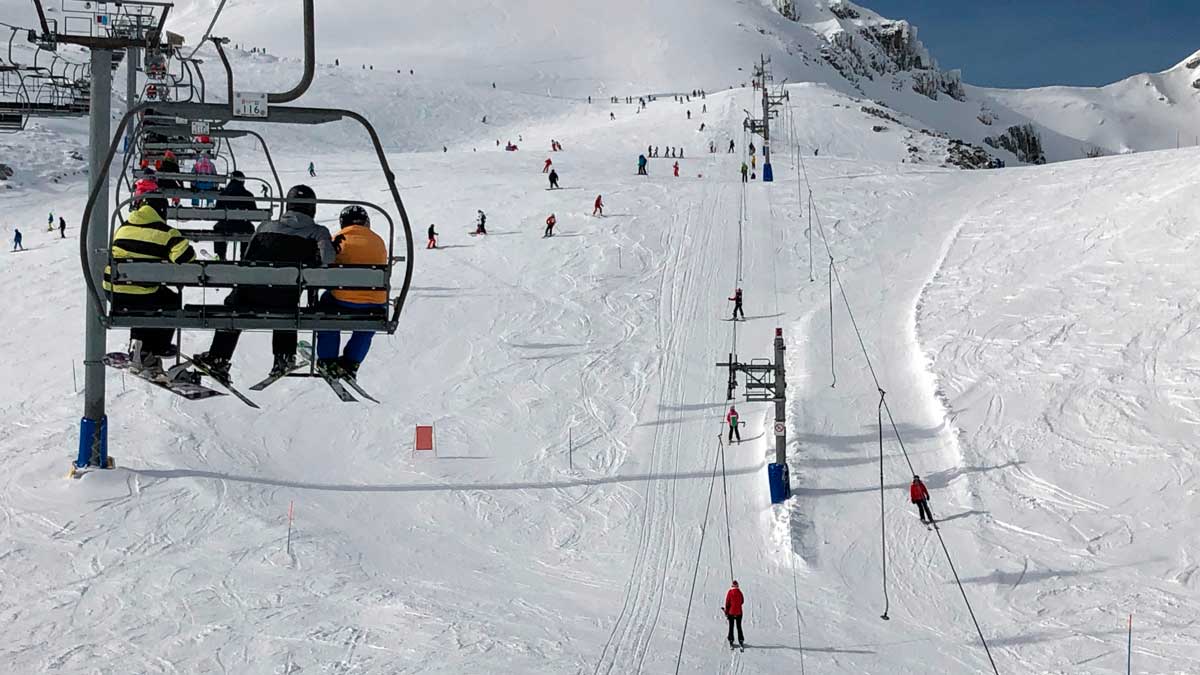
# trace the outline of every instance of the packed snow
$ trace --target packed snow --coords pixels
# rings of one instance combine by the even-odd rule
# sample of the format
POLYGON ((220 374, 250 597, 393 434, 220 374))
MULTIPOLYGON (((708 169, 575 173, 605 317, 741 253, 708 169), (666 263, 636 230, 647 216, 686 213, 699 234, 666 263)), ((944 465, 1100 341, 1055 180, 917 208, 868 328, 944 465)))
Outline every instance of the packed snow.
MULTIPOLYGON (((84 299, 76 236, 87 184, 78 161, 86 128, 74 122, 38 123, 24 135, 0 137, 0 149, 20 170, 1 195, 0 230, 22 229, 26 251, 0 256, 0 279, 9 292, 0 376, 0 458, 8 469, 0 499, 0 613, 8 630, 0 660, 10 672, 459 673, 992 672, 938 538, 943 538, 1000 673, 1124 673, 1127 617, 1133 615, 1133 672, 1188 673, 1200 670, 1196 422, 1200 417, 1189 273, 1200 225, 1194 206, 1200 151, 1185 149, 991 171, 945 169, 946 138, 920 132, 919 109, 893 105, 884 133, 863 92, 821 79, 787 86, 790 101, 773 130, 775 183, 740 183, 746 144, 741 122, 759 94, 739 88, 680 103, 665 94, 645 108, 553 92, 574 74, 593 87, 589 61, 497 82, 490 76, 383 84, 396 68, 335 66, 325 43, 317 83, 301 104, 355 106, 380 126, 417 237, 435 223, 441 250, 417 250, 413 291, 395 336, 378 336, 359 381, 384 404, 341 404, 319 380, 285 380, 254 396, 261 412, 228 397, 191 403, 112 370, 107 381, 113 470, 64 480, 78 440, 84 299), (727 373, 716 366, 734 347, 743 360, 768 357, 777 326, 786 338, 792 500, 771 506, 765 464, 773 459, 772 404, 738 402, 744 442, 724 447, 725 481, 719 471, 727 373), (747 651, 729 653, 720 607, 732 573, 746 594, 747 651), (908 498, 905 453, 930 487, 938 532, 922 527, 908 498), (650 159, 649 177, 635 176, 637 156, 651 146, 684 148, 684 159, 650 159), (901 448, 884 416, 882 494, 876 376, 905 445, 901 448), (412 451, 416 424, 435 425, 437 456, 412 451), (736 286, 746 290, 746 323, 727 322, 736 286), (68 218, 67 240, 45 229, 47 210, 68 218), (487 211, 489 236, 470 237, 476 208, 487 211), (541 167, 550 157, 564 189, 549 191, 541 167), (549 213, 559 220, 554 238, 541 237, 549 213), (882 621, 884 556, 890 621, 882 621), (846 292, 829 283, 831 256, 846 292), (597 194, 606 203, 604 217, 590 215, 597 194)), ((277 129, 268 138, 286 184, 309 181, 321 196, 385 202, 378 165, 348 124, 309 133, 277 129)), ((655 76, 625 70, 622 88, 689 91, 718 75, 661 56, 655 76)), ((238 75, 269 89, 294 82, 295 60, 235 51, 238 75)), ((247 335, 234 360, 234 381, 248 385, 270 368, 269 339, 247 335)), ((520 31, 524 7, 479 25, 488 41, 520 31)), ((763 3, 721 9, 798 28, 833 16, 786 22, 763 3)), ((266 172, 264 157, 249 143, 238 147, 239 164, 250 176, 266 172)), ((228 25, 285 20, 235 3, 228 25)), ((747 68, 757 52, 736 44, 720 56, 747 68)), ((206 349, 209 334, 185 334, 185 351, 206 349)), ((203 24, 200 2, 180 7, 181 19, 203 24)), ((114 330, 108 348, 124 349, 127 335, 114 330)), ((323 209, 317 219, 334 228, 337 212, 323 209)))

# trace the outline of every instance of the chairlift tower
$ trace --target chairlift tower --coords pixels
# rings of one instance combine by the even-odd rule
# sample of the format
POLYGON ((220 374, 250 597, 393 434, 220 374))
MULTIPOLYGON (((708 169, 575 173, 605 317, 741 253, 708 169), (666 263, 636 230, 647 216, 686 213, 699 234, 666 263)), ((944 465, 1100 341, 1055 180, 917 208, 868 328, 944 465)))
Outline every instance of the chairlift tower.
POLYGON ((770 144, 770 121, 778 117, 778 108, 787 97, 786 92, 772 94, 770 84, 773 80, 770 71, 770 59, 760 55, 760 62, 753 67, 753 75, 757 88, 761 90, 762 98, 761 105, 762 117, 758 119, 748 117, 745 123, 748 130, 752 133, 761 135, 763 141, 762 145, 764 160, 762 182, 773 182, 773 168, 771 163, 770 144))
POLYGON ((775 462, 768 465, 768 475, 772 503, 780 503, 790 498, 790 480, 786 454, 787 441, 786 434, 786 390, 785 345, 781 328, 776 328, 774 343, 774 361, 766 359, 752 359, 748 364, 738 361, 737 355, 731 353, 727 362, 716 363, 718 367, 727 368, 729 377, 727 391, 727 400, 733 400, 738 383, 738 373, 746 376, 745 397, 747 401, 775 401, 775 417, 773 425, 776 448, 775 462))
MULTIPOLYGON (((89 124, 89 192, 99 195, 98 208, 92 212, 92 221, 86 238, 80 241, 83 251, 107 249, 109 244, 107 226, 109 181, 106 151, 111 135, 111 95, 114 52, 129 52, 128 105, 134 105, 136 74, 136 49, 159 44, 172 4, 145 0, 126 0, 122 2, 78 2, 62 0, 62 25, 55 19, 47 19, 43 0, 33 0, 39 18, 41 33, 30 37, 41 46, 52 49, 60 44, 72 44, 89 49, 91 54, 91 86, 89 124)), ((80 428, 79 452, 75 467, 110 467, 111 463, 107 453, 107 420, 105 408, 105 365, 106 333, 101 318, 103 310, 90 295, 86 305, 84 375, 84 410, 80 428)), ((103 275, 103 261, 98 258, 88 271, 95 283, 100 283, 103 275)))

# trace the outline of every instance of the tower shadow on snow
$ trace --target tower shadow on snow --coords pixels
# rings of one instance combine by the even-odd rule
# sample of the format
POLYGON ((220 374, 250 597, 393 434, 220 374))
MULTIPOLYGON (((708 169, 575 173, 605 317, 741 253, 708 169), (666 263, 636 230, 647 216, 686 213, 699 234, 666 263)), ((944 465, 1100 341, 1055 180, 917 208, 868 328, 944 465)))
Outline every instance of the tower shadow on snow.
MULTIPOLYGON (((661 474, 641 474, 540 482, 484 483, 381 484, 342 484, 309 482, 230 474, 213 471, 186 469, 139 469, 126 467, 116 469, 147 478, 163 480, 180 479, 207 479, 318 491, 357 493, 403 493, 541 490, 641 482, 710 479, 712 475, 710 470, 661 474)), ((765 465, 760 463, 750 467, 728 470, 726 474, 735 475, 749 474, 761 471, 765 465)))

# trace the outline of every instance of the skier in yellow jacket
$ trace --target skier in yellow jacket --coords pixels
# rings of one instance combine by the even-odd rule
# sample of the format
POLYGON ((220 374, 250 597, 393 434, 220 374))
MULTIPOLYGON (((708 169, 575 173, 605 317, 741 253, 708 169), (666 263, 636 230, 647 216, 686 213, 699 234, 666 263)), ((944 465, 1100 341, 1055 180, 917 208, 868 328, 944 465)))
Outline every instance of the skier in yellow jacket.
MULTIPOLYGON (((196 256, 190 242, 177 229, 166 224, 163 216, 167 209, 166 198, 152 197, 137 202, 137 207, 116 231, 111 246, 113 259, 131 261, 166 261, 179 264, 192 262, 196 256)), ((112 283, 110 269, 105 267, 103 289, 111 294, 113 310, 118 313, 123 309, 178 309, 181 305, 181 295, 162 284, 112 283)), ((137 372, 145 370, 155 377, 162 374, 162 357, 174 354, 173 340, 174 328, 134 328, 130 330, 131 344, 131 370, 137 372)))
MULTIPOLYGON (((357 265, 386 265, 388 261, 388 249, 384 240, 370 229, 370 220, 365 208, 351 204, 342 210, 339 219, 342 229, 334 236, 334 244, 338 251, 334 264, 357 265)), ((339 331, 318 331, 316 348, 318 367, 338 376, 344 375, 353 380, 369 350, 374 335, 373 331, 354 331, 339 358, 341 336, 339 331)), ((376 314, 387 311, 388 299, 385 291, 371 290, 337 289, 325 292, 318 305, 329 312, 376 314)))

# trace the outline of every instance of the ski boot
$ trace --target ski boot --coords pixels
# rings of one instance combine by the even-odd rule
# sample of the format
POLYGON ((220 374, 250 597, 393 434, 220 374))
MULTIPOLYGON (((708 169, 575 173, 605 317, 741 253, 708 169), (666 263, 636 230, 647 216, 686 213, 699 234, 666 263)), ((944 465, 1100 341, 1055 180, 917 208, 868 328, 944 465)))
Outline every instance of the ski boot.
POLYGON ((320 372, 336 376, 339 374, 339 358, 321 358, 316 360, 316 370, 320 372))
POLYGON ((191 360, 194 364, 222 384, 227 385, 231 382, 230 371, 231 364, 229 359, 212 356, 208 351, 192 356, 191 360))
POLYGON ((161 357, 144 348, 141 340, 133 340, 131 344, 129 355, 130 364, 129 369, 133 374, 151 379, 155 379, 162 376, 163 372, 161 357))
POLYGON ((295 369, 296 365, 296 359, 295 355, 283 354, 276 354, 270 374, 272 377, 285 375, 295 369))
POLYGON ((342 357, 342 358, 338 360, 338 364, 345 377, 350 380, 356 380, 358 370, 361 364, 342 357))

